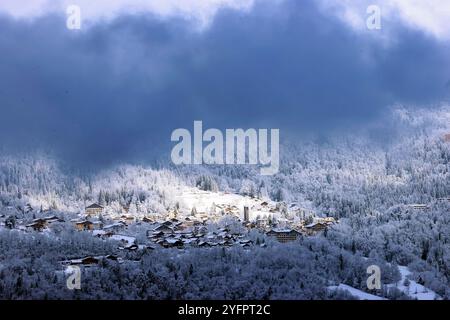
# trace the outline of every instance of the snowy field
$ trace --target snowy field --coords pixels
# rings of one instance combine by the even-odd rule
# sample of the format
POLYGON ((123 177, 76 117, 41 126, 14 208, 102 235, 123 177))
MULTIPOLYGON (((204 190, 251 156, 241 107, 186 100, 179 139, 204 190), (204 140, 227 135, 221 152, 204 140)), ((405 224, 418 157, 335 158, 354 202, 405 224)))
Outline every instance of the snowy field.
MULTIPOLYGON (((203 191, 196 188, 187 187, 183 187, 178 190, 179 194, 174 199, 179 203, 181 212, 188 213, 194 208, 199 212, 209 213, 214 210, 219 211, 220 207, 225 208, 234 208, 234 212, 239 212, 239 217, 243 219, 243 209, 245 205, 251 209, 249 213, 250 219, 255 219, 258 215, 262 217, 269 215, 276 215, 279 213, 273 213, 265 209, 260 205, 265 201, 261 199, 248 197, 233 193, 219 192, 203 191)), ((275 203, 272 201, 267 201, 270 207, 274 207, 275 203)))

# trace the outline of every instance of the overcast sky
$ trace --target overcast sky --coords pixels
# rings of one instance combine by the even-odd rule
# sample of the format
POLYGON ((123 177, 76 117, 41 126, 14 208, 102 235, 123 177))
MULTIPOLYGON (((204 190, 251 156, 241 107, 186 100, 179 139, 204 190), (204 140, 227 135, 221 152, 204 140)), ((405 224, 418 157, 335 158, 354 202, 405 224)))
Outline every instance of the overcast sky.
POLYGON ((306 132, 326 132, 331 129, 359 127, 377 120, 396 104, 431 108, 449 99, 450 90, 450 1, 383 0, 375 1, 321 0, 317 1, 263 0, 248 1, 226 0, 206 1, 202 0, 136 1, 126 0, 74 1, 24 0, 1 0, 0 5, 0 144, 1 150, 32 149, 44 146, 52 149, 64 158, 83 164, 105 165, 120 161, 149 158, 172 146, 169 133, 177 127, 192 128, 193 120, 203 120, 205 127, 233 128, 244 127, 280 128, 281 135, 300 136, 306 132), (67 4, 80 4, 82 17, 82 30, 66 29, 66 8, 67 4), (382 30, 369 30, 366 26, 368 4, 379 4, 382 11, 382 30))

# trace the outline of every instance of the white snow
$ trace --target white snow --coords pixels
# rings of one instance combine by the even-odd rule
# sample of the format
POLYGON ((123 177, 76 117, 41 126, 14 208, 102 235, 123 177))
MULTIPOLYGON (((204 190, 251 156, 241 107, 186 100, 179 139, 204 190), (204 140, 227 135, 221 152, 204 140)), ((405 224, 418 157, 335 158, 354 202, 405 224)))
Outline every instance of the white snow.
POLYGON ((93 230, 92 232, 93 236, 99 236, 104 235, 107 233, 103 230, 93 230))
MULTIPOLYGON (((395 287, 401 291, 405 294, 413 299, 422 300, 440 300, 442 299, 438 294, 431 290, 421 285, 414 281, 409 279, 409 277, 412 273, 407 266, 398 266, 399 271, 401 275, 401 280, 396 283, 387 284, 387 288, 391 288, 395 287), (404 283, 407 278, 409 281, 409 285, 405 287, 404 283)), ((345 284, 340 284, 337 286, 329 286, 328 289, 331 290, 335 290, 339 289, 346 290, 353 296, 361 300, 387 300, 385 298, 370 294, 345 284)))
POLYGON ((408 267, 404 266, 398 266, 401 276, 401 280, 393 284, 389 284, 388 287, 396 287, 410 297, 414 299, 421 300, 440 300, 442 299, 438 294, 431 290, 421 285, 414 281, 409 279, 409 285, 407 286, 404 285, 405 280, 412 274, 408 267))
MULTIPOLYGON (((279 212, 271 212, 261 207, 261 203, 267 201, 272 208, 276 204, 272 201, 250 197, 232 193, 220 192, 203 191, 196 188, 182 187, 177 196, 175 196, 175 200, 179 203, 181 212, 190 212, 194 206, 198 212, 210 213, 214 205, 224 207, 235 207, 234 212, 239 214, 240 217, 243 218, 243 210, 244 206, 250 207, 249 214, 249 218, 253 221, 257 216, 266 217, 270 215, 279 218, 279 212)), ((215 207, 216 212, 220 211, 220 207, 215 207)))
POLYGON ((244 205, 248 205, 252 198, 247 198, 240 195, 228 193, 220 192, 216 192, 204 191, 194 188, 187 187, 182 190, 181 194, 175 198, 180 201, 181 208, 190 209, 195 206, 198 212, 202 212, 209 211, 214 204, 218 205, 223 204, 227 204, 231 206, 235 205, 239 208, 244 205))
POLYGON ((130 236, 122 235, 112 235, 110 238, 110 239, 120 241, 126 242, 129 245, 134 244, 136 242, 136 238, 130 236))
POLYGON ((337 286, 331 286, 327 287, 328 289, 333 291, 339 289, 348 291, 351 295, 360 300, 386 300, 385 298, 370 294, 345 284, 340 284, 337 286))

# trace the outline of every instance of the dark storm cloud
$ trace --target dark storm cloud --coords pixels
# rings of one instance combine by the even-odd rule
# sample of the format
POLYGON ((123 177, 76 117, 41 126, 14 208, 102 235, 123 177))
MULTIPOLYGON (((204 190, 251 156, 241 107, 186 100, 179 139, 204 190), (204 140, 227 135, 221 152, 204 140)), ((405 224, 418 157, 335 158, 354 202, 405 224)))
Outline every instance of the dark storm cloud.
POLYGON ((377 118, 393 103, 420 105, 438 102, 448 94, 450 48, 422 34, 394 25, 375 31, 357 34, 331 16, 320 12, 311 1, 288 1, 281 5, 258 4, 249 14, 223 10, 210 28, 202 33, 194 32, 186 22, 174 19, 162 21, 150 16, 126 16, 77 32, 66 30, 63 17, 48 16, 31 22, 10 20, 6 17, 0 18, 0 110, 1 114, 0 143, 3 149, 45 147, 53 149, 60 155, 77 163, 103 165, 117 161, 150 158, 171 147, 170 132, 177 127, 191 128, 194 120, 203 120, 205 127, 257 127, 280 128, 282 133, 325 132, 331 128, 346 128, 367 123, 377 118), (395 40, 388 45, 370 32, 387 32, 395 40))

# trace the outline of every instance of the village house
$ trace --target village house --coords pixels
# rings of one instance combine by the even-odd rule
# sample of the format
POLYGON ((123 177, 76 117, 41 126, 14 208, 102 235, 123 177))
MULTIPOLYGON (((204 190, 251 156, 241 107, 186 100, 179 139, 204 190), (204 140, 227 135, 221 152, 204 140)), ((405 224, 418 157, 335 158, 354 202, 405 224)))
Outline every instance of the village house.
POLYGON ((428 205, 424 204, 412 204, 408 206, 415 210, 425 210, 429 208, 428 205))
POLYGON ((153 230, 155 232, 163 232, 165 234, 170 234, 174 232, 174 229, 170 226, 172 225, 163 224, 159 224, 161 225, 157 225, 153 230))
POLYGON ((117 241, 120 243, 120 248, 129 248, 132 246, 137 244, 136 242, 136 238, 130 236, 115 234, 117 235, 113 235, 109 238, 112 240, 117 241))
POLYGON ((179 221, 180 222, 176 222, 172 223, 172 227, 174 231, 181 230, 185 229, 185 225, 184 227, 183 222, 179 221))
POLYGON ((239 244, 243 247, 247 247, 253 244, 253 242, 251 240, 247 239, 241 239, 243 240, 239 240, 239 244))
POLYGON ((98 215, 102 213, 103 209, 103 207, 95 203, 85 208, 85 213, 88 217, 98 215))
POLYGON ((193 227, 197 221, 192 218, 186 217, 184 221, 183 222, 183 227, 185 228, 189 227, 193 227))
POLYGON ((121 263, 123 262, 123 259, 115 255, 109 254, 110 255, 102 256, 87 256, 82 258, 66 260, 60 262, 61 264, 66 265, 72 266, 75 265, 92 266, 97 265, 104 259, 121 263))
POLYGON ((73 259, 68 261, 68 264, 71 265, 95 265, 99 263, 100 259, 92 256, 88 256, 80 259, 73 259))
POLYGON ((129 215, 123 215, 120 217, 120 221, 124 222, 126 225, 130 225, 135 222, 135 218, 133 216, 129 215))
POLYGON ((83 220, 85 221, 79 221, 75 222, 75 228, 79 231, 89 231, 94 229, 94 226, 92 222, 87 220, 83 220))
POLYGON ((47 221, 48 224, 55 222, 64 222, 64 220, 57 217, 58 216, 53 215, 51 216, 49 216, 42 218, 43 220, 47 221))
POLYGON ((312 235, 318 232, 320 232, 325 230, 328 228, 328 224, 323 222, 314 222, 305 226, 304 227, 305 230, 308 235, 312 235))
POLYGON ((212 243, 205 241, 199 241, 197 245, 199 247, 211 247, 212 245, 212 243))
POLYGON ((40 232, 44 230, 43 229, 47 227, 47 221, 44 219, 34 219, 32 223, 27 225, 26 226, 27 230, 32 230, 40 232))
POLYGON ((102 221, 98 220, 92 220, 91 223, 92 221, 92 225, 93 229, 102 229, 104 225, 102 221))
POLYGON ((275 229, 271 229, 270 231, 266 233, 268 236, 275 237, 279 242, 284 243, 297 240, 300 235, 301 235, 298 231, 290 229, 281 229, 283 230, 275 229))
POLYGON ((154 220, 150 217, 144 216, 142 220, 144 222, 150 223, 154 223, 154 220))
POLYGON ((166 238, 160 243, 162 246, 167 248, 172 247, 183 248, 184 244, 182 240, 174 238, 166 238))
MULTIPOLYGON (((137 246, 139 245, 132 243, 134 244, 130 244, 119 247, 120 250, 137 251, 140 247, 140 246, 137 246)), ((142 247, 140 248, 145 248, 143 247, 141 246, 142 247)))
POLYGON ((258 228, 264 229, 268 227, 269 225, 269 220, 266 218, 258 218, 255 222, 255 226, 258 228))
POLYGON ((196 226, 194 229, 194 233, 198 235, 203 235, 207 233, 208 231, 207 227, 202 225, 200 226, 196 226))
POLYGON ((149 239, 154 240, 160 238, 164 235, 164 232, 160 231, 147 230, 146 234, 149 239))
POLYGON ((110 231, 108 231, 97 229, 92 230, 92 236, 98 237, 104 239, 111 237, 114 233, 110 231))
POLYGON ((46 216, 48 217, 34 219, 31 224, 26 225, 26 228, 29 230, 39 231, 40 232, 47 227, 52 223, 57 222, 64 222, 64 220, 59 218, 58 217, 53 215, 54 216, 46 216))
POLYGON ((107 232, 119 232, 125 229, 126 228, 126 224, 124 222, 120 221, 115 223, 114 223, 103 226, 103 230, 107 232))
POLYGON ((192 237, 193 238, 189 238, 181 239, 185 245, 194 245, 198 242, 198 238, 192 237))

